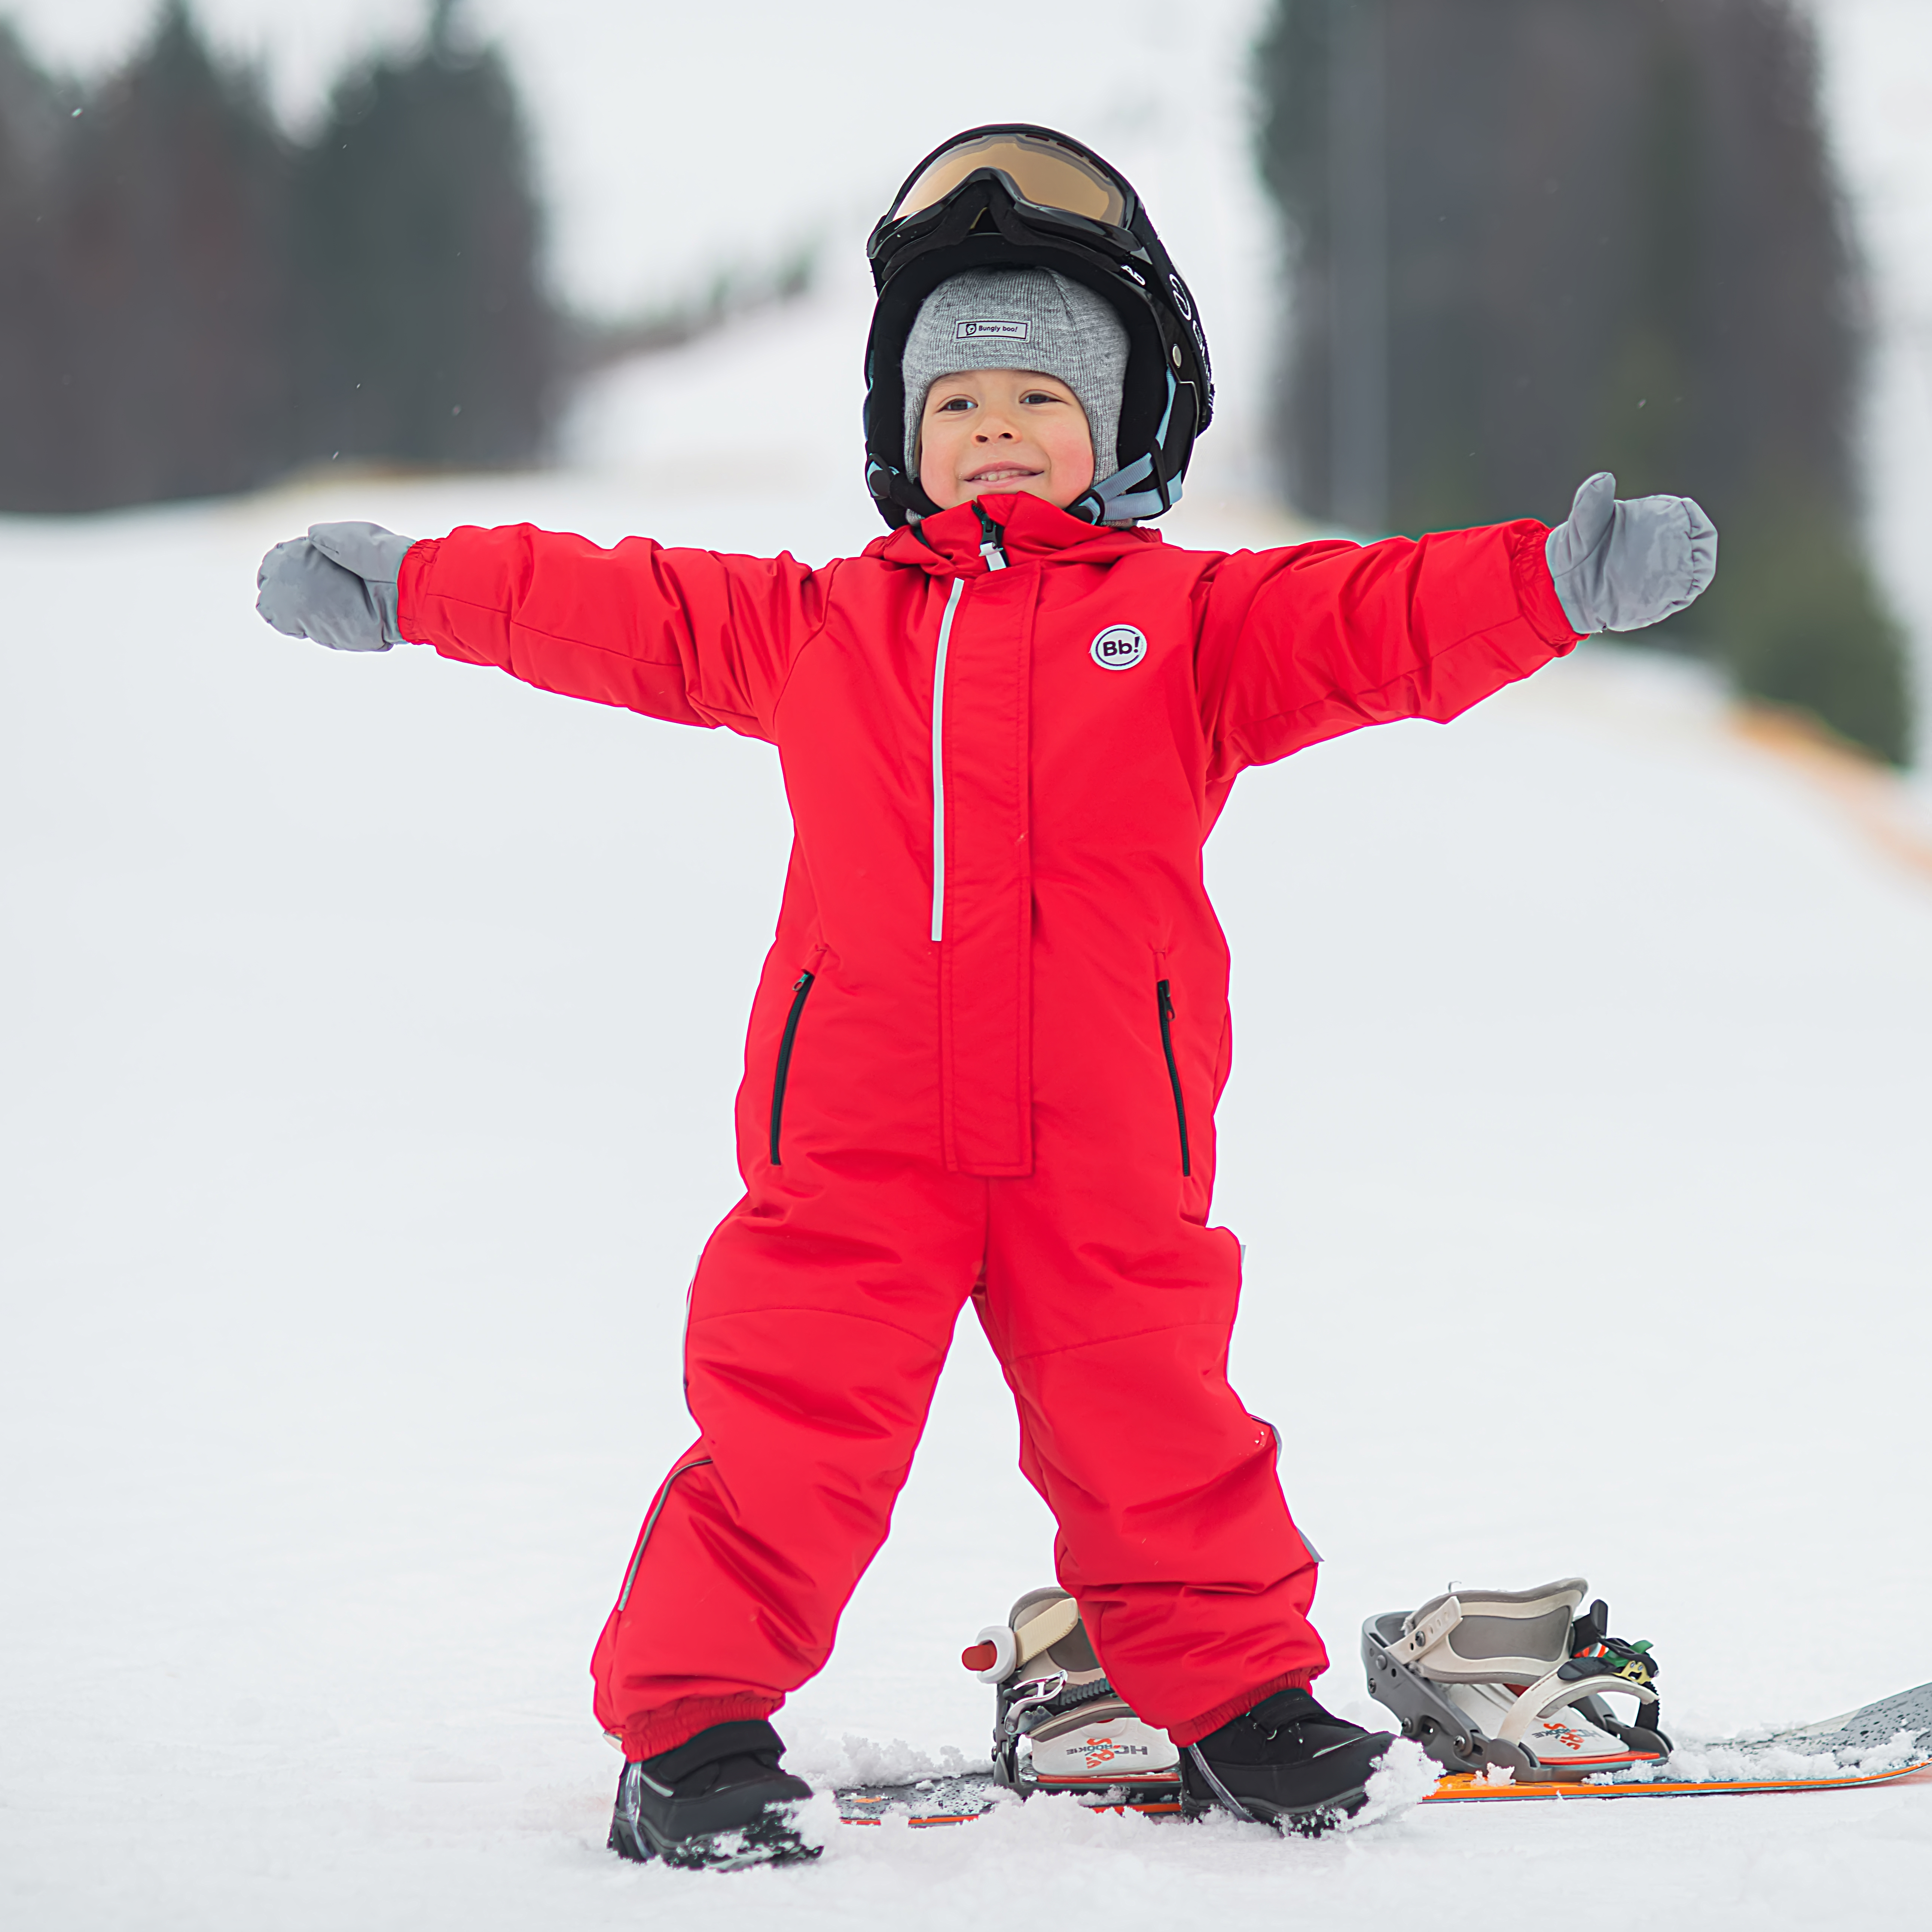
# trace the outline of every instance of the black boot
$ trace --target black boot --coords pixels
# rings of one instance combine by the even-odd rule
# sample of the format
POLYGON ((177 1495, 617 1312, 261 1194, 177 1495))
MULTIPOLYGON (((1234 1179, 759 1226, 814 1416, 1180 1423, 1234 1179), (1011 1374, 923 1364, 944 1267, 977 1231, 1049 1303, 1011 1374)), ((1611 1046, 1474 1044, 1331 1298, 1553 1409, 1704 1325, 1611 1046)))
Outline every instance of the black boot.
POLYGON ((805 1781, 778 1769, 784 1746, 770 1723, 759 1720, 727 1722, 710 1726, 669 1752, 624 1766, 608 1845, 624 1858, 643 1862, 658 1856, 674 1866, 728 1870, 753 1864, 815 1858, 821 1850, 802 1839, 791 1820, 796 1805, 813 1795, 805 1781))
POLYGON ((1328 1713, 1306 1689, 1288 1689, 1273 1694, 1248 1712, 1183 1750, 1180 1762, 1184 1810, 1196 1816, 1220 1806, 1243 1818, 1268 1822, 1307 1836, 1326 1831, 1366 1803, 1366 1784, 1394 1738, 1390 1732, 1370 1733, 1328 1713))

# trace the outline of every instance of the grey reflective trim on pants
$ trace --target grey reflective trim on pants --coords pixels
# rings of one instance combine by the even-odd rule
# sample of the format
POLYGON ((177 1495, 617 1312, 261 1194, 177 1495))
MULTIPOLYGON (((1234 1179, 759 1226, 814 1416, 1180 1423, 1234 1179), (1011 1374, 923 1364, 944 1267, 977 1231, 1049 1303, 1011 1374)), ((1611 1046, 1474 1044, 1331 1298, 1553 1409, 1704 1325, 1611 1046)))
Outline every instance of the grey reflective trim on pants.
POLYGON ((666 1479, 644 1524, 636 1549, 626 1574, 616 1608, 620 1612, 626 1609, 641 1561, 656 1522, 676 1481, 691 1469, 711 1465, 713 1458, 698 1458, 674 1470, 666 1479))
MULTIPOLYGON (((1251 1418, 1269 1430, 1274 1440, 1276 1465, 1279 1469, 1284 1445, 1281 1432, 1269 1419, 1251 1414, 1251 1418)), ((1318 1565, 1324 1560, 1322 1555, 1297 1521, 1294 1526, 1308 1556, 1318 1565)))

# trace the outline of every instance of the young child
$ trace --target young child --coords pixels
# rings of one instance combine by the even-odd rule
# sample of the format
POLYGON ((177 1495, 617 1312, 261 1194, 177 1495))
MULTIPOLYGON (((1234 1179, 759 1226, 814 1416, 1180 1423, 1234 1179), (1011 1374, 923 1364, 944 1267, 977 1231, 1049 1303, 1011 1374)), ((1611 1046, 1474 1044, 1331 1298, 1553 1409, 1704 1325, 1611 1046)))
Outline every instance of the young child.
POLYGON ((611 1842, 626 1856, 700 1864, 804 1854, 771 1713, 826 1663, 842 1609, 886 1534, 962 1305, 971 1299, 1018 1404, 1023 1470, 1055 1515, 1057 1570, 1113 1688, 1180 1747, 1187 1802, 1309 1827, 1354 1807, 1387 1741, 1330 1716, 1309 1692, 1328 1660, 1309 1618, 1316 1565, 1286 1508, 1271 1429, 1247 1413, 1224 1373, 1240 1271, 1236 1237, 1210 1224, 1216 1104, 1228 1073, 1228 952, 1203 885, 1202 849, 1240 771, 1364 724, 1416 716, 1444 721, 1604 628, 1636 628, 1687 605, 1714 574, 1715 532, 1684 499, 1617 503, 1607 476, 1585 484, 1568 522, 1226 555, 1174 549, 1140 524, 1171 504, 1212 403, 1205 345, 1191 300, 1127 183, 1080 144, 1043 128, 976 128, 922 163, 871 241, 880 299, 868 354, 868 478, 892 533, 827 567, 502 527, 415 543, 368 525, 320 525, 263 560, 259 608, 278 630, 351 650, 415 641, 539 686, 686 724, 725 727, 778 747, 796 832, 778 930, 753 1008, 736 1124, 745 1195, 709 1240, 694 1282, 685 1352, 688 1405, 700 1432, 654 1497, 593 1661, 596 1713, 626 1758, 611 1842))

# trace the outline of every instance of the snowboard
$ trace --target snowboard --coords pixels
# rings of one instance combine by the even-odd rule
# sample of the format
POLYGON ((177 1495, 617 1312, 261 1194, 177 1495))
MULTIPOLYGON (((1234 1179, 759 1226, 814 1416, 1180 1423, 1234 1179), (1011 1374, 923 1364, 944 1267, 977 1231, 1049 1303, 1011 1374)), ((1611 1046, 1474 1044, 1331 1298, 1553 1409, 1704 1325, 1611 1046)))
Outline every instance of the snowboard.
MULTIPOLYGON (((1502 1783, 1468 1773, 1445 1774, 1422 1802, 1484 1802, 1735 1796, 1855 1789, 1909 1783, 1932 1784, 1932 1682, 1836 1717, 1758 1738, 1700 1749, 1688 1747, 1670 1758, 1576 1782, 1502 1783), (1713 1750, 1723 1760, 1720 1772, 1707 1761, 1713 1750)), ((970 1822, 1022 1796, 986 1771, 938 1775, 907 1782, 842 1787, 836 1794, 842 1822, 860 1826, 902 1820, 916 1828, 970 1822)), ((1178 1817, 1181 1811, 1178 1784, 1103 1785, 1032 1787, 1041 1796, 1052 1790, 1091 1809, 1178 1817)))

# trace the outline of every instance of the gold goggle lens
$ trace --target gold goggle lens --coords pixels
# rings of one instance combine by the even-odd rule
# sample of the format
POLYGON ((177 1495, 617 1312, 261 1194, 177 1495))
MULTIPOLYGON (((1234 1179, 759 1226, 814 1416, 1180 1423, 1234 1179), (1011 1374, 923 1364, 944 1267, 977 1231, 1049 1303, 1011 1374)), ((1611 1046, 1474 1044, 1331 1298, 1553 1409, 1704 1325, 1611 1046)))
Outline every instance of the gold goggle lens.
POLYGON ((1126 212, 1125 196, 1118 186, 1082 159, 1064 148, 1027 136, 1003 134, 983 136, 950 148, 925 169, 896 205, 889 219, 897 220, 921 212, 942 200, 972 172, 985 167, 1000 170, 1009 177, 1024 200, 1040 206, 1055 208, 1117 226, 1123 224, 1126 212))

